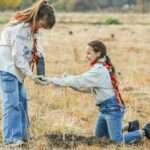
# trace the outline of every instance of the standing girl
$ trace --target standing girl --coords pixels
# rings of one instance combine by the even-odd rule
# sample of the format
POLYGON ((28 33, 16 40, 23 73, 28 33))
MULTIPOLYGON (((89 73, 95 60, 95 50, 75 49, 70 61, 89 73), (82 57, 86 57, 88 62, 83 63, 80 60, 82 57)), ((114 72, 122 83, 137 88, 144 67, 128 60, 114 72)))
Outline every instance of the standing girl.
POLYGON ((85 73, 75 76, 68 76, 59 78, 57 77, 51 78, 47 78, 47 82, 48 82, 57 86, 66 87, 70 87, 79 91, 90 91, 95 95, 96 103, 97 106, 100 112, 98 116, 95 133, 95 136, 100 138, 104 137, 111 140, 116 143, 123 143, 123 142, 127 144, 135 142, 141 139, 145 136, 150 139, 150 123, 145 125, 144 129, 143 130, 139 130, 137 124, 138 126, 138 121, 134 121, 129 123, 129 127, 127 128, 130 132, 125 135, 123 135, 122 124, 123 117, 124 115, 125 105, 120 93, 116 77, 115 69, 111 62, 110 58, 108 57, 106 48, 104 44, 102 42, 98 41, 93 41, 88 44, 87 54, 87 58, 89 61, 91 65, 91 69, 85 73))
POLYGON ((36 3, 30 8, 23 11, 17 12, 13 19, 10 23, 2 32, 0 42, 0 87, 2 99, 3 117, 3 132, 4 144, 21 145, 28 140, 28 117, 27 96, 24 87, 23 83, 26 76, 32 80, 34 80, 37 78, 33 75, 32 71, 39 57, 43 56, 43 49, 40 45, 39 38, 39 29, 42 28, 46 29, 50 29, 54 26, 55 22, 55 17, 53 8, 45 0, 41 0, 36 3))

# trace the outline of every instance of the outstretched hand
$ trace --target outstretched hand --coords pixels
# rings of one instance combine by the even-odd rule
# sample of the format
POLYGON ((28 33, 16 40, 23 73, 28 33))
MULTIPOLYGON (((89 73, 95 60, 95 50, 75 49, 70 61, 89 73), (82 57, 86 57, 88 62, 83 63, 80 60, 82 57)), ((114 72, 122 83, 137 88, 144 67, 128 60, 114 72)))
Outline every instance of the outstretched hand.
POLYGON ((35 78, 33 79, 35 83, 39 85, 44 85, 42 86, 46 85, 49 85, 49 83, 47 79, 45 78, 47 77, 41 76, 35 76, 37 77, 33 77, 35 78))
POLYGON ((51 79, 44 76, 35 76, 37 77, 33 77, 35 78, 33 79, 36 84, 45 86, 46 85, 50 85, 55 88, 60 88, 61 86, 54 84, 51 80, 51 79))

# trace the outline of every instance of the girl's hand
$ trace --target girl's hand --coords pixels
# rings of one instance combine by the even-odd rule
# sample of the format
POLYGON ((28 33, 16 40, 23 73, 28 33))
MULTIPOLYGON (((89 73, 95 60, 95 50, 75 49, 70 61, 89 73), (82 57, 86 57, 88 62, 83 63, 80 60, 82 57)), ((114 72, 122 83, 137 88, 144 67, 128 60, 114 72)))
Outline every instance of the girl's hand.
POLYGON ((64 72, 62 76, 64 78, 68 76, 69 76, 69 74, 65 72, 64 72))
POLYGON ((54 83, 52 79, 49 77, 42 77, 42 80, 44 80, 49 84, 50 84, 52 88, 60 88, 61 86, 54 83))
POLYGON ((47 79, 45 77, 41 76, 33 76, 32 79, 36 84, 41 85, 49 85, 49 83, 47 79))

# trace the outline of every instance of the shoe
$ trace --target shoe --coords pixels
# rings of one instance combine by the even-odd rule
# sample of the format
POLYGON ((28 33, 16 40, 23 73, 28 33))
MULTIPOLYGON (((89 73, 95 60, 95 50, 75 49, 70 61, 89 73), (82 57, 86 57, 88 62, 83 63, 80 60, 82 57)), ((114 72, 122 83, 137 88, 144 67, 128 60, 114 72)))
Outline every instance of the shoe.
POLYGON ((148 123, 144 126, 143 130, 145 131, 145 135, 149 140, 150 138, 150 123, 148 123))
POLYGON ((6 146, 14 148, 15 147, 21 147, 26 144, 25 143, 25 142, 21 140, 19 140, 14 143, 9 144, 6 146))
POLYGON ((139 130, 140 126, 139 121, 137 120, 133 120, 135 121, 130 121, 129 123, 128 132, 130 132, 134 131, 139 130))

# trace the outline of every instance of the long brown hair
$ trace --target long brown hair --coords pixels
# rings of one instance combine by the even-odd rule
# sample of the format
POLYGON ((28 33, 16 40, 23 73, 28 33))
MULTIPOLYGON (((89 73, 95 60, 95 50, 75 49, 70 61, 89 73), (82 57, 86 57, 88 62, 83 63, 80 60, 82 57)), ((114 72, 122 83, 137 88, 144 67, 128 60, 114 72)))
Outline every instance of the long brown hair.
POLYGON ((87 44, 91 47, 92 47, 93 51, 96 53, 100 52, 101 55, 95 60, 95 63, 97 63, 99 59, 104 58, 105 58, 105 61, 103 65, 108 69, 111 79, 114 90, 118 103, 123 105, 124 107, 125 105, 125 104, 123 100, 119 89, 118 80, 117 80, 115 68, 111 61, 110 57, 107 54, 107 49, 103 42, 96 40, 95 41, 91 41, 91 42, 87 44))
POLYGON ((56 21, 54 11, 54 9, 50 4, 49 5, 47 0, 40 0, 38 1, 31 6, 31 7, 21 11, 16 12, 15 16, 11 19, 10 23, 11 25, 15 25, 20 23, 23 22, 27 23, 31 23, 32 27, 32 31, 35 32, 36 28, 36 23, 41 19, 46 16, 47 26, 46 28, 52 28, 54 25, 56 21))

